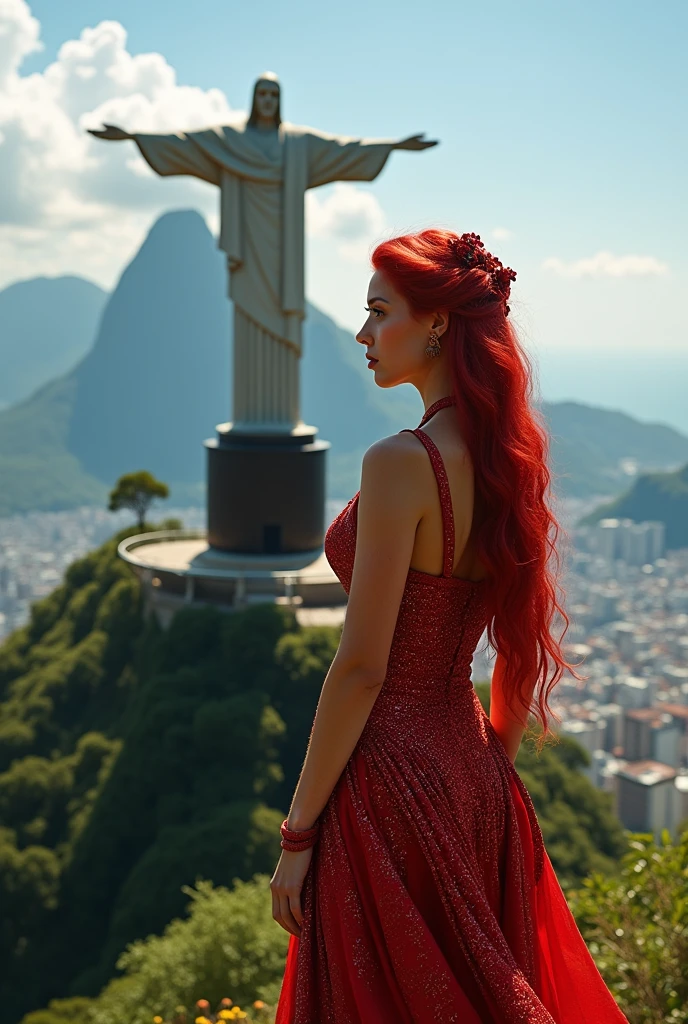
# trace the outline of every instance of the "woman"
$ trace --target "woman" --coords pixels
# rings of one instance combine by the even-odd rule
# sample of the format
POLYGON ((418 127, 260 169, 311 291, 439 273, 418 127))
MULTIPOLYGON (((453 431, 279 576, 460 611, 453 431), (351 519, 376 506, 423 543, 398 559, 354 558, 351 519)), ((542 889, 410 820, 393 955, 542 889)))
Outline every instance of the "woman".
POLYGON ((576 926, 547 854, 530 797, 513 765, 531 709, 543 725, 539 746, 548 738, 549 693, 570 666, 549 630, 556 615, 568 627, 568 619, 556 599, 552 566, 559 527, 548 505, 547 435, 531 407, 531 367, 508 318, 510 285, 517 275, 486 251, 478 235, 429 230, 389 240, 375 248, 365 324, 357 335, 381 388, 409 382, 419 390, 426 410, 419 426, 373 443, 362 460, 361 488, 327 530, 324 552, 349 596, 341 641, 321 693, 302 773, 282 833, 283 851, 271 882, 273 916, 291 935, 275 1024, 612 1024, 627 1021, 607 989, 576 926), (471 684, 471 658, 484 629, 497 653, 488 719, 471 684))

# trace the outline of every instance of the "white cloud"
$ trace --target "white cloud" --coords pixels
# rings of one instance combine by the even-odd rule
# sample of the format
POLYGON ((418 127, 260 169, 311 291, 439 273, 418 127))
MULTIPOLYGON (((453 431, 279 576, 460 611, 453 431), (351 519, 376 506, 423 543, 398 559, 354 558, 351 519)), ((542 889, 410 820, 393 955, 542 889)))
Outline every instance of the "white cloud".
POLYGON ((0 88, 5 89, 26 55, 35 51, 42 50, 43 46, 39 40, 40 26, 38 20, 33 17, 27 5, 16 0, 0 0, 0 88))
POLYGON ((507 228, 501 227, 495 227, 491 233, 493 238, 500 241, 504 241, 509 240, 513 238, 513 232, 507 228))
POLYGON ((593 277, 613 277, 617 278, 665 275, 668 271, 668 265, 651 256, 628 255, 624 256, 617 256, 607 251, 601 251, 593 256, 574 261, 567 262, 555 257, 548 258, 542 264, 542 269, 553 272, 561 277, 570 278, 593 277))
MULTIPOLYGON (((243 116, 243 111, 233 109, 222 91, 177 84, 176 73, 161 53, 130 54, 125 27, 109 19, 83 29, 78 39, 67 40, 59 49, 56 60, 40 73, 21 75, 22 59, 40 48, 40 25, 25 0, 0 0, 0 215, 0 287, 16 279, 37 274, 79 273, 112 287, 125 262, 133 255, 153 220, 165 209, 193 206, 202 212, 215 233, 219 229, 217 188, 191 177, 177 176, 161 179, 149 168, 132 142, 104 142, 85 131, 109 122, 131 131, 161 132, 197 129, 220 123, 232 123, 243 116)), ((342 186, 322 199, 308 196, 309 223, 317 234, 334 238, 346 259, 359 259, 363 247, 384 222, 375 197, 352 186, 342 186)))
POLYGON ((364 191, 348 183, 340 182, 334 184, 324 198, 320 198, 317 190, 309 190, 306 194, 306 230, 310 237, 334 239, 339 255, 352 262, 368 262, 371 244, 379 238, 385 227, 385 217, 379 202, 371 192, 364 191))
POLYGON ((41 47, 38 37, 40 27, 24 0, 0 0, 0 179, 0 283, 37 273, 82 273, 109 286, 140 243, 152 220, 166 208, 193 205, 215 221, 218 203, 214 188, 190 178, 174 178, 162 184, 147 166, 131 143, 106 143, 89 135, 85 128, 99 126, 105 120, 131 130, 158 131, 194 128, 237 118, 220 91, 177 86, 175 71, 159 53, 132 55, 126 50, 127 33, 119 23, 110 20, 83 30, 79 39, 64 43, 55 60, 43 72, 22 76, 19 69, 24 56, 41 47))

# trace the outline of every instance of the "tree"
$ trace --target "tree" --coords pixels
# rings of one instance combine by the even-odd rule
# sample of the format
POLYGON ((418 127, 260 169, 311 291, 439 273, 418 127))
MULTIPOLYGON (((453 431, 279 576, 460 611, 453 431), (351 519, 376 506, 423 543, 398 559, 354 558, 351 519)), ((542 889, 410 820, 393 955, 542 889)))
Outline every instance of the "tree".
POLYGON ((619 875, 610 877, 594 872, 584 880, 581 888, 569 894, 571 908, 581 931, 605 979, 631 1024, 686 1024, 688 1020, 688 829, 674 841, 666 829, 658 842, 653 834, 631 833, 628 853, 623 856, 619 875))
POLYGON ((52 1000, 48 1008, 27 1013, 21 1024, 149 1024, 158 1013, 166 1021, 184 1019, 190 1023, 199 1015, 191 1010, 201 995, 214 1007, 225 996, 251 1020, 265 1020, 265 1015, 251 1013, 253 1001, 258 998, 273 1008, 278 1001, 289 937, 273 920, 268 873, 256 872, 249 880, 233 879, 231 887, 217 886, 198 875, 194 885, 182 885, 181 892, 185 897, 181 915, 171 920, 161 932, 128 944, 118 957, 117 967, 121 973, 110 980, 95 999, 73 997, 52 1000), (179 1007, 187 1009, 185 1014, 179 1014, 179 1007))
POLYGON ((108 507, 110 511, 117 511, 122 508, 130 508, 136 512, 139 529, 143 529, 146 515, 149 507, 153 500, 157 498, 167 498, 169 494, 169 489, 167 485, 157 479, 147 471, 142 470, 137 472, 123 475, 119 478, 115 487, 110 493, 108 507))

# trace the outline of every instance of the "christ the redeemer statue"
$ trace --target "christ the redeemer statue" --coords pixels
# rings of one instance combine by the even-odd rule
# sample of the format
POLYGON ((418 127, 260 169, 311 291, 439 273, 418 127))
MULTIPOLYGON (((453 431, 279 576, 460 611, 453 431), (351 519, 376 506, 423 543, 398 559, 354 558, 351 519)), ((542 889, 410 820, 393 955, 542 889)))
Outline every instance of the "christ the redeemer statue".
POLYGON ((168 134, 129 133, 111 124, 90 133, 106 140, 133 139, 148 164, 161 176, 191 175, 219 186, 221 194, 219 247, 226 253, 229 273, 229 295, 234 305, 234 374, 232 431, 259 433, 291 431, 300 424, 299 363, 302 350, 302 322, 305 316, 304 271, 304 191, 334 181, 371 181, 381 172, 392 149, 421 150, 437 144, 418 135, 400 141, 359 139, 338 136, 283 122, 280 115, 280 86, 276 75, 267 72, 255 84, 250 116, 239 126, 216 126, 197 131, 168 134))

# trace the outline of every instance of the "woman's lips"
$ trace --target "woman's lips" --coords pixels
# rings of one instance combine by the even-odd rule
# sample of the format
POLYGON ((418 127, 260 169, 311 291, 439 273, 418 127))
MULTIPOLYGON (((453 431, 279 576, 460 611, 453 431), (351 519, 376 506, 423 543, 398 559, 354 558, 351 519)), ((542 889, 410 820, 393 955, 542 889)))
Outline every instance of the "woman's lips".
POLYGON ((368 368, 372 368, 378 361, 378 360, 371 357, 369 357, 368 366, 368 368))

